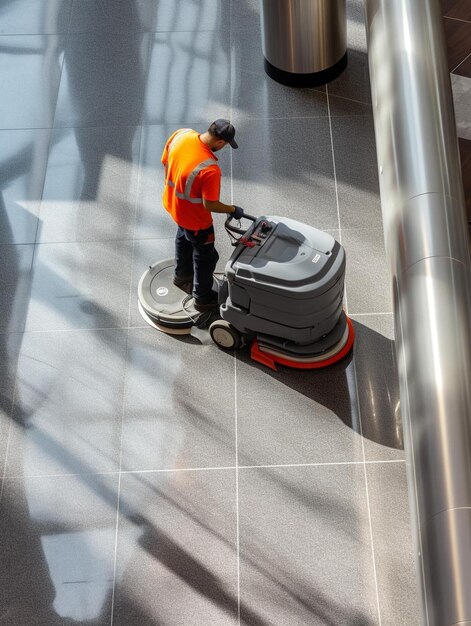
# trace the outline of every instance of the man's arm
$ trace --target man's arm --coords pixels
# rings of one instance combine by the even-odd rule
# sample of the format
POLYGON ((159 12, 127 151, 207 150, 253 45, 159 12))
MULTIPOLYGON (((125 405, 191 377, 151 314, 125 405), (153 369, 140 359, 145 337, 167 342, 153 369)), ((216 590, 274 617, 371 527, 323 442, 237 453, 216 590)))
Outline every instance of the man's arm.
POLYGON ((219 201, 212 201, 203 199, 203 204, 205 209, 211 212, 220 213, 227 213, 232 214, 235 210, 235 206, 225 204, 219 201))
POLYGON ((220 213, 233 214, 237 207, 223 203, 219 201, 220 187, 221 176, 219 167, 210 167, 204 170, 199 174, 202 184, 203 207, 209 212, 220 213), (217 200, 213 199, 207 199, 210 198, 217 198, 217 200))

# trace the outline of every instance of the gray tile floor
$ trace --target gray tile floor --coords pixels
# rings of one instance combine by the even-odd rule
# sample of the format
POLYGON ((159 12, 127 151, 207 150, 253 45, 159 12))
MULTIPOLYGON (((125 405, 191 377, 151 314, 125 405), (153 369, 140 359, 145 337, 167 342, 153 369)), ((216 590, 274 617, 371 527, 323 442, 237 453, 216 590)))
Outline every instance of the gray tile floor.
MULTIPOLYGON (((0 244, 0 624, 13 626, 54 625, 297 626, 419 625, 410 533, 405 468, 394 352, 391 298, 384 254, 361 1, 348 1, 350 63, 344 75, 326 88, 291 90, 273 82, 263 74, 257 0, 11 0, 0 3, 0 151, 1 157, 0 244), (174 226, 161 208, 162 178, 160 155, 166 138, 181 125, 203 130, 216 116, 234 119, 240 150, 222 152, 223 200, 236 202, 252 213, 290 216, 332 232, 348 250, 346 305, 356 327, 355 352, 343 362, 323 371, 268 370, 251 362, 244 350, 232 355, 190 338, 167 337, 144 325, 136 306, 137 280, 150 263, 172 255, 174 226)), ((221 270, 231 250, 218 217, 216 225, 221 270)))

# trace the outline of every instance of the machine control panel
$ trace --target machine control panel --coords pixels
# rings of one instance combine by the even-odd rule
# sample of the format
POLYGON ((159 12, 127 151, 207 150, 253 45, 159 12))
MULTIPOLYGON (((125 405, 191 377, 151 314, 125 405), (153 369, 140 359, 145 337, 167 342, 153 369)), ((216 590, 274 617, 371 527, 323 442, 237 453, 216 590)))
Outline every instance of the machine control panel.
POLYGON ((239 239, 239 242, 248 247, 260 246, 264 244, 269 235, 273 228, 272 224, 266 220, 263 220, 259 222, 251 233, 239 239))

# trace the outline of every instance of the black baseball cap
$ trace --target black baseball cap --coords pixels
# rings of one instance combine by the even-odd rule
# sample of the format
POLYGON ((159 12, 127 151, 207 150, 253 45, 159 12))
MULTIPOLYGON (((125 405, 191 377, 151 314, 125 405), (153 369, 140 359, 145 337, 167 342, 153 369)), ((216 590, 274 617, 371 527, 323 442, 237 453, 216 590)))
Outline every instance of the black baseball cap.
POLYGON ((211 132, 219 138, 229 143, 232 148, 237 149, 238 145, 234 138, 235 136, 235 129, 233 125, 227 120, 223 119, 217 119, 212 123, 210 128, 211 132))

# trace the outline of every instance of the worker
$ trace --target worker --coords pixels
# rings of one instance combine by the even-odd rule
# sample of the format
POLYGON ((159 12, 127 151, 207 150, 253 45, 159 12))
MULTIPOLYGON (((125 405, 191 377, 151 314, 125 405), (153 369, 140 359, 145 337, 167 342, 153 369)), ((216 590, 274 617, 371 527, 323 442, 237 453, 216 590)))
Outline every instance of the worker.
POLYGON ((175 263, 174 284, 193 295, 195 309, 201 313, 218 306, 218 295, 213 289, 213 274, 219 256, 215 248, 215 238, 212 213, 228 213, 239 221, 244 215, 242 208, 222 203, 219 199, 220 193, 221 173, 216 153, 228 144, 233 148, 237 148, 234 126, 227 120, 218 119, 209 126, 207 131, 201 134, 189 128, 179 129, 171 135, 166 144, 161 158, 165 172, 165 186, 163 196, 163 204, 178 226, 175 243, 175 263))

